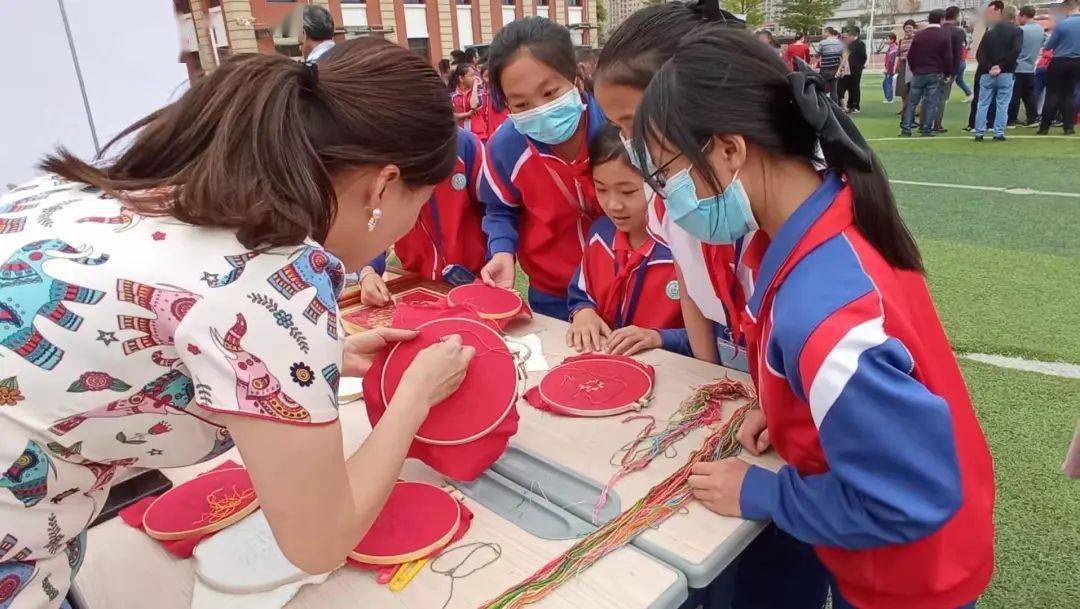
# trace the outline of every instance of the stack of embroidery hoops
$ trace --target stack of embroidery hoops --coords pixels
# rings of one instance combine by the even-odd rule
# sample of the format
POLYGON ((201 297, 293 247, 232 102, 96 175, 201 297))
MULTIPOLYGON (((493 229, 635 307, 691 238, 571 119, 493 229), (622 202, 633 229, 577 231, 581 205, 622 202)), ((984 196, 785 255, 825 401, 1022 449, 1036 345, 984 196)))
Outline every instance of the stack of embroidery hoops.
POLYGON ((399 481, 395 485, 379 515, 363 538, 350 554, 349 558, 354 565, 364 568, 380 569, 387 566, 402 565, 434 556, 466 533, 471 522, 472 515, 460 502, 444 489, 424 482, 399 481))
POLYGON ((364 379, 365 404, 373 427, 380 420, 396 393, 406 371, 419 352, 451 335, 459 335, 464 345, 472 346, 476 353, 460 386, 451 396, 431 408, 427 418, 418 430, 408 455, 426 463, 444 475, 457 480, 473 480, 505 451, 509 439, 517 430, 516 401, 520 395, 524 374, 521 360, 513 354, 501 335, 487 323, 460 306, 440 310, 414 310, 411 314, 435 317, 421 323, 408 323, 419 331, 418 338, 395 345, 376 359, 364 379))
POLYGON ((529 390, 525 395, 528 402, 536 408, 565 416, 586 417, 604 417, 640 410, 648 405, 652 397, 655 378, 653 367, 624 356, 599 354, 584 354, 568 358, 548 372, 536 387, 529 390))
POLYGON ((258 504, 253 485, 246 469, 241 467, 213 470, 169 490, 151 503, 142 516, 142 525, 147 534, 160 541, 174 541, 203 537, 236 523, 257 509, 258 504))

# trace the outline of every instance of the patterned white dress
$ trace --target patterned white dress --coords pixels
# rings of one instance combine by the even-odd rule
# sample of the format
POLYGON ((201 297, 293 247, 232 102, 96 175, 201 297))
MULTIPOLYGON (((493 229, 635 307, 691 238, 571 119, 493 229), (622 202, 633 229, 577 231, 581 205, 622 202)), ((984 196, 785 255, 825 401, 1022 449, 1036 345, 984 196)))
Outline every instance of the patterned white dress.
POLYGON ((101 509, 112 481, 127 467, 162 468, 190 465, 217 456, 233 444, 217 413, 240 414, 292 424, 325 424, 337 419, 336 398, 342 339, 336 303, 343 276, 342 264, 315 242, 255 252, 241 245, 231 231, 192 226, 168 217, 141 216, 94 188, 46 175, 0 196, 0 609, 50 609, 60 606, 84 555, 85 528, 101 509))

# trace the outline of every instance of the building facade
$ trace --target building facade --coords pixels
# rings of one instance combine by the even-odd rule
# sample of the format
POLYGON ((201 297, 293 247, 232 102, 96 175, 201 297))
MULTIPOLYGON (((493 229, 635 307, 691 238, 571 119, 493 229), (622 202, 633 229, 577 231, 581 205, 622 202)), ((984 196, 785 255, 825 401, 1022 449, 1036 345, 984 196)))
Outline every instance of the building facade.
POLYGON ((608 19, 603 25, 605 34, 614 30, 627 18, 633 13, 643 7, 646 3, 642 0, 608 0, 608 19))
POLYGON ((496 33, 507 23, 533 14, 547 17, 567 26, 576 45, 590 47, 598 44, 598 29, 595 0, 174 0, 181 36, 182 58, 193 76, 217 65, 229 54, 243 52, 295 52, 298 45, 296 34, 284 23, 296 6, 309 3, 323 5, 330 11, 337 26, 337 37, 341 40, 362 36, 380 36, 413 50, 435 63, 450 56, 452 50, 489 44, 496 33))

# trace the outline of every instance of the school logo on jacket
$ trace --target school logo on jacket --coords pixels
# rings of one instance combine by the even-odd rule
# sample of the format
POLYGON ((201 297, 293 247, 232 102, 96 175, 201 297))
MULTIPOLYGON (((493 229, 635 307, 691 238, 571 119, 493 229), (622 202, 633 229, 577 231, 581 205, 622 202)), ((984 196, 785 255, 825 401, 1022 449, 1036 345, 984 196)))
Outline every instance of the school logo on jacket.
POLYGON ((672 280, 666 285, 665 292, 668 298, 672 300, 679 300, 680 296, 679 287, 677 280, 672 280))
POLYGON ((455 173, 451 179, 451 185, 454 190, 460 191, 465 189, 467 184, 467 180, 464 173, 455 173))

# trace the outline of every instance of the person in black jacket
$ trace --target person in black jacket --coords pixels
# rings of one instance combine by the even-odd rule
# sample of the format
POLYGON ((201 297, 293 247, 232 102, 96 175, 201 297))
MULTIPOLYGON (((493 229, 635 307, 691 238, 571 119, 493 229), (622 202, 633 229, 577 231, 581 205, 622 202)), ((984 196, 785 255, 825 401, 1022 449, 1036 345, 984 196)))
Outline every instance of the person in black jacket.
POLYGON ((963 70, 965 62, 963 55, 964 49, 967 45, 967 35, 964 29, 959 25, 960 8, 954 5, 945 9, 945 17, 942 23, 942 29, 949 33, 952 46, 953 59, 955 66, 955 71, 946 78, 946 83, 943 90, 941 102, 938 107, 939 111, 934 124, 934 132, 939 133, 947 132, 942 123, 947 103, 951 96, 953 83, 956 83, 968 97, 967 101, 971 101, 972 92, 963 81, 963 70))
MULTIPOLYGON (((973 131, 975 126, 975 119, 977 111, 980 94, 979 82, 985 73, 979 63, 977 66, 973 81, 973 95, 971 99, 968 121, 965 131, 973 131)), ((1004 9, 1005 3, 1001 0, 991 0, 984 9, 983 19, 988 29, 993 24, 1001 21, 1001 14, 1004 9)), ((988 114, 988 121, 993 122, 996 114, 995 106, 991 105, 988 114)))
POLYGON ((1004 141, 1008 110, 1014 84, 1014 74, 1022 45, 1022 32, 1014 23, 1017 11, 1016 6, 1005 6, 999 22, 991 23, 991 19, 996 13, 987 9, 986 14, 989 30, 982 39, 977 52, 979 71, 985 71, 979 82, 979 97, 975 122, 974 135, 976 141, 982 141, 987 125, 987 114, 992 101, 995 105, 994 134, 994 141, 1004 141))
POLYGON ((861 79, 868 57, 865 44, 860 38, 860 29, 855 26, 850 26, 844 35, 844 40, 848 55, 848 67, 849 73, 840 79, 839 87, 840 91, 838 96, 842 99, 847 98, 847 112, 854 114, 859 113, 861 97, 861 79))

